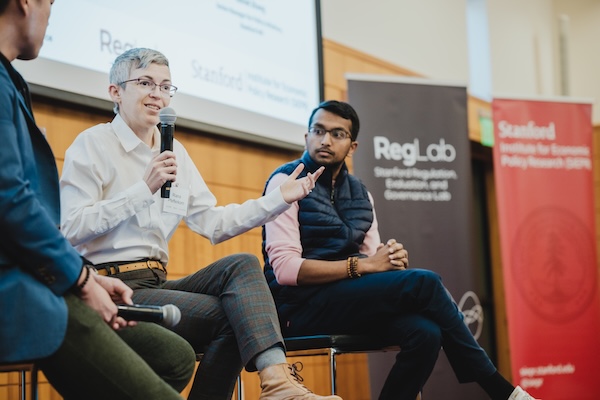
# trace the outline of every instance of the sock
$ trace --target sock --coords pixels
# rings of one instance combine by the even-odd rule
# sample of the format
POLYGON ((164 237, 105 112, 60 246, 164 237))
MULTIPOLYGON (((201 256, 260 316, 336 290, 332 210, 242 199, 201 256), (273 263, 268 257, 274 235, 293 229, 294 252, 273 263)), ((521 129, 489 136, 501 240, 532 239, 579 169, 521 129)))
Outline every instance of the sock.
POLYGON ((490 396, 492 400, 507 400, 512 393, 515 388, 512 384, 505 379, 497 370, 495 373, 488 377, 478 380, 477 382, 486 392, 490 396))
POLYGON ((270 366, 278 364, 287 363, 286 357, 284 352, 282 348, 277 345, 266 350, 258 354, 255 358, 255 365, 259 372, 270 366))

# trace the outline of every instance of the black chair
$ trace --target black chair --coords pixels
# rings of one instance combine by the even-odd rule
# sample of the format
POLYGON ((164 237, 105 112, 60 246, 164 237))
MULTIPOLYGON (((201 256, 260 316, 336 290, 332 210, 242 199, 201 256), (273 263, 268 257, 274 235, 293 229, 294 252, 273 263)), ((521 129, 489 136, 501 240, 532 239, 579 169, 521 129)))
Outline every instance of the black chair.
POLYGON ((32 400, 37 400, 38 396, 37 391, 37 369, 33 363, 15 363, 11 364, 0 364, 0 372, 20 372, 19 378, 20 400, 27 400, 27 384, 26 386, 27 378, 27 372, 30 372, 31 377, 30 382, 31 392, 30 390, 32 400))
POLYGON ((336 394, 336 356, 345 353, 362 353, 375 352, 396 351, 400 350, 399 346, 391 344, 379 338, 365 335, 316 335, 310 336, 289 337, 285 338, 285 343, 287 350, 287 357, 293 357, 327 355, 329 356, 330 368, 331 394, 336 394))

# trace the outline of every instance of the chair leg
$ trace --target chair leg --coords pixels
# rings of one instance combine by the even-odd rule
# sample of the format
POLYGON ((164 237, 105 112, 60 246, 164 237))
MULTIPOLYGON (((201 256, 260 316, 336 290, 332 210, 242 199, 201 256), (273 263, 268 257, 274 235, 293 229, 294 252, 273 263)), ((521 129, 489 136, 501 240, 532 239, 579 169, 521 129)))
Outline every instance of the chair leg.
POLYGON ((33 365, 31 372, 31 399, 34 400, 38 400, 38 371, 36 365, 33 365))
POLYGON ((337 353, 336 349, 332 348, 329 349, 330 364, 330 368, 331 390, 331 395, 335 395, 337 390, 336 379, 336 358, 335 358, 337 353))
POLYGON ((21 370, 19 377, 19 381, 20 395, 21 400, 26 400, 26 370, 21 370))
POLYGON ((237 400, 243 400, 243 389, 242 384, 241 373, 237 378, 237 400))

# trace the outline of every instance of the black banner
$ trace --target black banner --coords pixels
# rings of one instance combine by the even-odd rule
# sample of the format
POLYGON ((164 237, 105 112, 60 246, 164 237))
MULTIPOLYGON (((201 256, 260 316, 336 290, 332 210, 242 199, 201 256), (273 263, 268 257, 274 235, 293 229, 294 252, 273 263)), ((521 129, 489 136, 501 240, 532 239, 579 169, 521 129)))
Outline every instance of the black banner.
MULTIPOLYGON (((439 273, 448 289, 465 314, 465 322, 477 338, 481 338, 483 327, 483 312, 480 304, 481 270, 475 248, 471 160, 467 124, 467 92, 464 86, 438 84, 420 79, 365 75, 352 75, 348 77, 349 101, 357 111, 362 124, 358 139, 359 145, 352 162, 354 174, 366 184, 374 198, 382 242, 394 237, 409 250, 410 267, 431 269, 439 273)), ((459 384, 442 351, 440 357, 423 393, 423 399, 474 400, 488 398, 477 384, 459 384)), ((396 354, 381 353, 369 355, 372 393, 376 399, 396 354)))

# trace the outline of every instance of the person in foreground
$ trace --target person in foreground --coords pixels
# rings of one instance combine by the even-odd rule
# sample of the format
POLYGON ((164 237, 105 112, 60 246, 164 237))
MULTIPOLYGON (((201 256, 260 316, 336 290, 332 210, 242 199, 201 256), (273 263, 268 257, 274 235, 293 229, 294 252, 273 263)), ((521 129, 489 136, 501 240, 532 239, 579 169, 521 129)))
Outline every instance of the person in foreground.
POLYGON ((253 254, 236 254, 223 258, 182 279, 167 281, 168 242, 183 219, 194 232, 218 243, 268 222, 307 194, 322 171, 318 169, 300 179, 296 179, 302 169, 301 165, 269 195, 243 203, 216 207, 216 200, 181 143, 175 139, 172 151, 160 152, 159 111, 169 105, 176 88, 171 82, 169 63, 163 54, 152 49, 136 48, 127 51, 117 57, 110 71, 109 93, 114 102, 116 115, 112 122, 95 126, 81 133, 67 151, 61 179, 62 229, 65 235, 85 257, 98 264, 99 272, 122 280, 134 290, 133 299, 136 303, 155 305, 174 304, 181 309, 181 321, 173 330, 188 340, 198 352, 204 352, 190 394, 189 399, 231 399, 237 376, 244 365, 249 371, 258 370, 262 387, 261 399, 340 399, 336 396, 322 397, 314 394, 301 384, 294 366, 287 364, 276 310, 259 261, 253 254), (161 198, 160 188, 166 181, 172 181, 170 199, 161 198))
POLYGON ((117 307, 113 301, 131 304, 132 290, 118 280, 96 275, 93 270, 63 236, 59 230, 59 189, 58 172, 50 146, 36 125, 32 111, 28 85, 11 64, 14 59, 29 60, 36 58, 42 45, 53 0, 0 0, 0 132, 3 142, 0 148, 0 227, 0 363, 33 362, 42 370, 54 388, 66 399, 181 399, 179 393, 189 382, 195 366, 195 355, 191 346, 176 334, 155 324, 129 323, 117 316, 117 307))
POLYGON ((311 114, 305 139, 306 149, 301 158, 276 168, 266 184, 265 193, 269 193, 286 180, 299 163, 307 166, 301 175, 326 167, 312 192, 263 228, 263 253, 265 257, 265 273, 277 305, 284 336, 347 333, 374 333, 402 347, 380 394, 380 399, 414 400, 430 375, 442 345, 460 382, 478 382, 493 400, 523 400, 534 399, 520 388, 515 388, 501 376, 464 323, 459 310, 434 272, 421 269, 408 269, 408 253, 402 244, 393 239, 381 243, 372 197, 361 181, 348 172, 345 159, 356 151, 360 120, 351 105, 336 101, 327 101, 320 104, 311 114))

